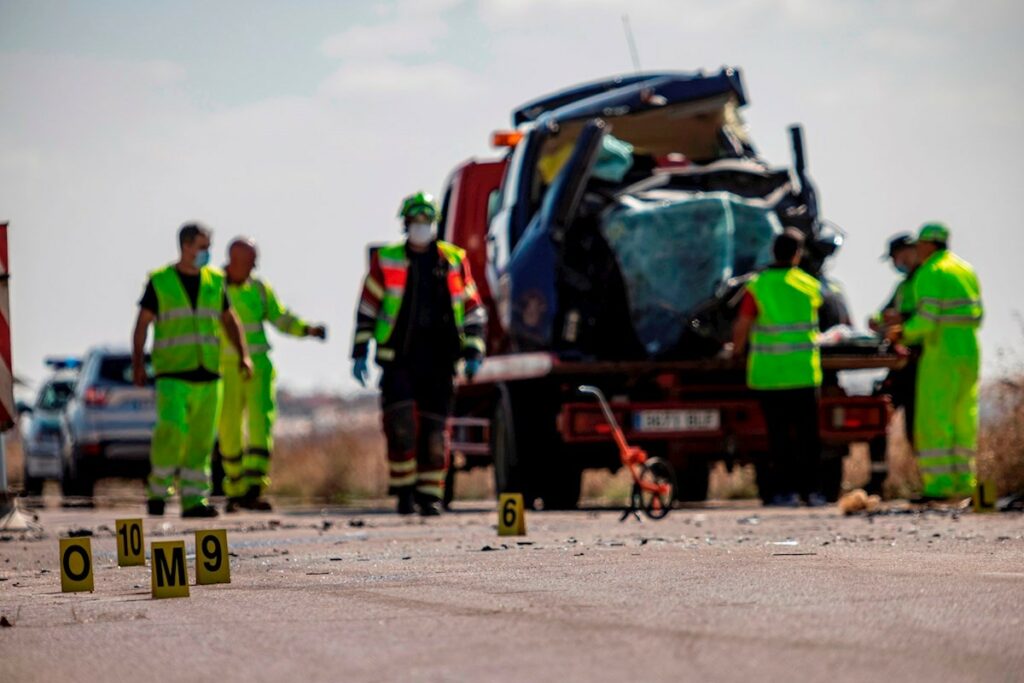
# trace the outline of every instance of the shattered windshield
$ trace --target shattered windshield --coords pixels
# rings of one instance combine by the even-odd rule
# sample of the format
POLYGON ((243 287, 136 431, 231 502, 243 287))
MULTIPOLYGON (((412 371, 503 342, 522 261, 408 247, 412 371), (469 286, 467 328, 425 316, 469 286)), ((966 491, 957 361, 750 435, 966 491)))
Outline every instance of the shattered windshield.
POLYGON ((605 215, 601 222, 603 235, 613 250, 626 286, 632 319, 637 335, 649 354, 654 355, 667 351, 677 344, 693 313, 715 295, 720 285, 735 274, 742 274, 770 263, 770 247, 775 235, 781 232, 781 225, 773 209, 762 202, 746 200, 729 192, 692 193, 669 190, 659 190, 623 196, 605 215))

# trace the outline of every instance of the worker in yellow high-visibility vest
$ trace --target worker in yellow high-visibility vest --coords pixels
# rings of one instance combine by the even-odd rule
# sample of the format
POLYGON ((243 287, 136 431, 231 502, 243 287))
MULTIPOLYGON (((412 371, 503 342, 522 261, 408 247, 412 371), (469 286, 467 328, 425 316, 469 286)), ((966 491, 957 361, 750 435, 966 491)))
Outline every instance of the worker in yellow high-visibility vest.
POLYGON ((236 371, 238 365, 235 350, 225 337, 221 347, 221 373, 224 379, 224 397, 219 428, 219 442, 224 475, 224 491, 228 499, 227 512, 243 509, 269 511, 273 507, 263 496, 270 484, 269 469, 273 440, 272 431, 276 413, 275 370, 269 355, 270 348, 263 322, 271 323, 282 333, 297 337, 326 338, 326 328, 321 325, 309 325, 281 305, 274 291, 266 281, 252 276, 258 257, 258 247, 252 239, 237 238, 230 243, 225 270, 228 296, 243 326, 254 369, 251 379, 246 379, 236 371))
POLYGON ((221 402, 220 334, 224 335, 234 352, 234 366, 231 371, 243 377, 251 376, 252 366, 241 325, 226 296, 223 273, 208 266, 211 232, 205 226, 189 223, 179 230, 179 261, 152 272, 141 300, 133 337, 132 358, 133 382, 144 387, 147 382, 144 349, 149 325, 154 324, 152 359, 155 381, 157 418, 151 445, 151 471, 148 481, 148 511, 150 515, 163 515, 177 478, 180 488, 183 517, 215 517, 218 513, 209 503, 211 456, 221 402))
POLYGON ((904 325, 892 328, 888 335, 891 340, 922 345, 917 382, 917 409, 914 428, 918 467, 922 478, 924 499, 946 499, 972 496, 976 483, 974 456, 977 447, 980 350, 978 331, 984 315, 979 281, 971 265, 948 250, 949 228, 940 223, 928 223, 921 228, 916 242, 921 264, 913 282, 913 295, 917 311, 904 325))
POLYGON ((769 474, 758 478, 762 499, 766 505, 796 507, 802 499, 810 506, 821 506, 827 502, 821 491, 821 458, 818 423, 819 413, 819 392, 822 381, 821 357, 817 342, 819 331, 818 313, 823 301, 821 283, 798 267, 804 244, 804 235, 791 227, 776 238, 773 247, 775 263, 749 280, 734 328, 733 353, 739 355, 750 345, 747 373, 747 386, 758 392, 768 431, 770 461, 763 464, 769 474))

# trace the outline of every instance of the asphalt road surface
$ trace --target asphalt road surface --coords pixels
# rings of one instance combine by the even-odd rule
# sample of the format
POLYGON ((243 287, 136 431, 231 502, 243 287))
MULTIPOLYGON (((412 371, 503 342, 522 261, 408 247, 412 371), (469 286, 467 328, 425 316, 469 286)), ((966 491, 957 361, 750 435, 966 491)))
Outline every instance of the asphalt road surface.
POLYGON ((184 539, 189 549, 189 575, 194 580, 193 529, 227 528, 233 581, 228 585, 192 586, 190 598, 152 600, 149 567, 117 567, 113 520, 142 514, 140 507, 37 511, 37 527, 27 533, 4 533, 0 545, 0 614, 9 626, 0 629, 0 681, 449 681, 920 681, 1024 681, 1024 515, 921 513, 842 518, 836 511, 768 511, 753 507, 676 510, 663 522, 620 521, 618 512, 529 513, 526 538, 498 538, 494 506, 480 506, 426 522, 367 511, 290 511, 222 517, 213 524, 169 517, 145 520, 146 541, 184 539), (92 531, 96 592, 63 594, 60 589, 58 538, 73 530, 92 531))

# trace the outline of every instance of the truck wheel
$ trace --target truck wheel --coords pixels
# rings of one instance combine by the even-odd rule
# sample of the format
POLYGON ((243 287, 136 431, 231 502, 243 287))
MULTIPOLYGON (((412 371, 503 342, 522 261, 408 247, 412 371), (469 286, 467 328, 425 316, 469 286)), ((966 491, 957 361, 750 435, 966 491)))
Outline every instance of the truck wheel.
POLYGON ((497 494, 513 492, 523 493, 520 469, 516 450, 514 421, 512 411, 511 397, 506 385, 502 384, 499 388, 499 398, 495 407, 491 425, 492 455, 494 465, 495 489, 497 494))
POLYGON ((707 460, 687 459, 676 467, 676 477, 675 498, 681 502, 698 502, 707 500, 710 472, 707 460))
POLYGON ((545 510, 575 510, 578 506, 581 491, 582 469, 571 462, 558 462, 558 464, 544 469, 543 478, 543 487, 541 494, 545 510))

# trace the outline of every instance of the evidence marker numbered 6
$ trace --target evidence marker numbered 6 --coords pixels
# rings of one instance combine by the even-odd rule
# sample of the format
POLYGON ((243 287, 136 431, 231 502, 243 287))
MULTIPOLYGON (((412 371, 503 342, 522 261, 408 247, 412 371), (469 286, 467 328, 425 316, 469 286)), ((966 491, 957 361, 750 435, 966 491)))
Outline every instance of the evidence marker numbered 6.
POLYGON ((498 524, 498 536, 525 536, 526 532, 524 499, 522 493, 503 493, 499 496, 498 513, 499 517, 498 524))

